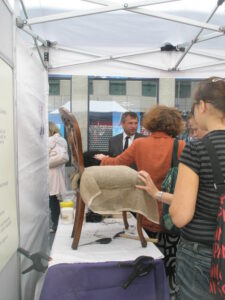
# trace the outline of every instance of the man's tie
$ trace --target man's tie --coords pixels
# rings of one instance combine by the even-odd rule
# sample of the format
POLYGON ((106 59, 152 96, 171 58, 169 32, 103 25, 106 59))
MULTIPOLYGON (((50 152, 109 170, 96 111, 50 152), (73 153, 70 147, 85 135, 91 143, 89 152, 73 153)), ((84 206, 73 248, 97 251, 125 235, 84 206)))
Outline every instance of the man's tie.
POLYGON ((123 150, 124 151, 128 148, 128 144, 129 142, 130 136, 126 136, 125 141, 125 142, 123 150))

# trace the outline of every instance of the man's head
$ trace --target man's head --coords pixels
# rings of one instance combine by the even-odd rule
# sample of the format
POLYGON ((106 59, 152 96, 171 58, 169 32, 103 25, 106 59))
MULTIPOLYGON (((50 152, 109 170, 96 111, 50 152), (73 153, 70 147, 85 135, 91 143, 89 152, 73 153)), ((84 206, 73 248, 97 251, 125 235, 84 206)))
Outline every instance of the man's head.
POLYGON ((128 112, 123 113, 121 117, 121 124, 123 128, 125 133, 130 136, 136 134, 138 127, 138 117, 136 113, 128 111, 128 112))

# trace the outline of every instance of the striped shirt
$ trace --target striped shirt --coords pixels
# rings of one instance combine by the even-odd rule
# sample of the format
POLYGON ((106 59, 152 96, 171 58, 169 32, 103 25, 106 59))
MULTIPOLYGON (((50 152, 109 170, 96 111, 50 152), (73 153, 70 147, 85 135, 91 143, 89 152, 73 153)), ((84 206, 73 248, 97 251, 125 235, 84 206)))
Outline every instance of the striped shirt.
MULTIPOLYGON (((186 239, 195 242, 206 244, 211 246, 214 240, 214 235, 217 224, 217 216, 219 204, 219 197, 214 189, 213 182, 214 184, 212 169, 208 153, 202 141, 198 140, 188 143, 185 147, 180 158, 180 162, 192 169, 199 177, 199 187, 197 197, 195 212, 193 218, 181 231, 181 236, 186 239)), ((216 154, 219 160, 223 175, 225 179, 225 130, 216 130, 206 134, 213 144, 216 150, 216 154)))

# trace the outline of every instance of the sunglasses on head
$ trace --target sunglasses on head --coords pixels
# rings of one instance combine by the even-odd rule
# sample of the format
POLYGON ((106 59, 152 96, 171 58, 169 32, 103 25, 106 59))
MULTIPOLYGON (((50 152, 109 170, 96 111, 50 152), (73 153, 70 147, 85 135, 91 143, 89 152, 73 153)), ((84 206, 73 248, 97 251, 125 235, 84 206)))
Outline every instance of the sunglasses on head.
POLYGON ((225 81, 225 79, 221 78, 214 78, 213 77, 212 82, 225 81))

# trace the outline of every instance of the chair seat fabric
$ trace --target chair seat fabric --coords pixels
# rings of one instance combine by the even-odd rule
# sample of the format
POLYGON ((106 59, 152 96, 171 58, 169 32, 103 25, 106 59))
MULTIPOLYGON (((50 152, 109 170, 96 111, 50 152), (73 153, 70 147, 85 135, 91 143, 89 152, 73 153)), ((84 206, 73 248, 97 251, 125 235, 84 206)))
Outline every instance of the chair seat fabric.
POLYGON ((159 218, 157 202, 148 195, 145 191, 136 189, 136 185, 144 185, 138 178, 138 172, 126 166, 94 166, 86 168, 81 177, 80 190, 81 196, 83 200, 92 211, 102 214, 112 214, 119 211, 130 211, 142 214, 148 219, 153 222, 159 224, 159 218))

